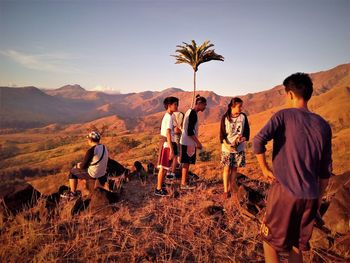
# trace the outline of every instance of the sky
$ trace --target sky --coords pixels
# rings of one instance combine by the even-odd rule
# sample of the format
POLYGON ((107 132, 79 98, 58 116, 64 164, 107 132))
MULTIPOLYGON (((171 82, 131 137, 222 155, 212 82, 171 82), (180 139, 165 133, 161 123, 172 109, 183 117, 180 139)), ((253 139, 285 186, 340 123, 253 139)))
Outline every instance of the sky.
POLYGON ((174 56, 177 45, 194 40, 199 44, 206 40, 210 40, 216 52, 225 58, 225 62, 211 61, 200 65, 197 74, 197 90, 212 90, 219 95, 234 96, 266 90, 282 83, 284 78, 295 72, 304 72, 311 73, 330 69, 340 64, 350 63, 350 0, 287 0, 177 1, 164 0, 160 1, 51 1, 10 1, 0 0, 0 86, 34 86, 40 88, 55 89, 68 84, 78 84, 88 90, 125 93, 147 91, 160 91, 170 87, 174 87, 189 91, 193 89, 193 70, 188 64, 176 64, 174 56))

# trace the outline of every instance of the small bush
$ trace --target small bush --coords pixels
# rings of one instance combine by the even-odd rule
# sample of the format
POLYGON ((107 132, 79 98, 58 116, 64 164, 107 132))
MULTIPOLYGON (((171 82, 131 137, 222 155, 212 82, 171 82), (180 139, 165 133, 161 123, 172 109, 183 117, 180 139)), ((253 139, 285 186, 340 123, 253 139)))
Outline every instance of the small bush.
POLYGON ((211 160, 211 152, 205 151, 201 151, 199 154, 200 160, 203 162, 207 162, 211 160))

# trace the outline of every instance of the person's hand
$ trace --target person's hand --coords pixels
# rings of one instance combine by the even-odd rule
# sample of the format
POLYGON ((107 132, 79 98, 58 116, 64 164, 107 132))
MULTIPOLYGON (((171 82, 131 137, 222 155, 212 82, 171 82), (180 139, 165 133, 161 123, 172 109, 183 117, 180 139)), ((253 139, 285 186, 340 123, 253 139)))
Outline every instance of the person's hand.
POLYGON ((196 146, 197 149, 202 149, 203 147, 201 143, 199 142, 196 146))
POLYGON ((76 164, 76 167, 80 169, 81 167, 81 162, 80 162, 76 164))
POLYGON ((263 174, 268 180, 272 182, 273 181, 275 180, 275 176, 274 176, 272 171, 268 168, 262 170, 263 174))

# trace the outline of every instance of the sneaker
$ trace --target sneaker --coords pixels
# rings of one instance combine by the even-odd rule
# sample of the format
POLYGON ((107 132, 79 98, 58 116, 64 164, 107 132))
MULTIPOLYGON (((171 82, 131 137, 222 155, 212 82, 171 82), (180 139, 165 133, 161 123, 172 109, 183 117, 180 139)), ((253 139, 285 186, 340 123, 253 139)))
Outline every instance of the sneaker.
POLYGON ((156 189, 155 190, 154 194, 157 196, 168 196, 168 193, 166 189, 159 189, 161 190, 156 189))
POLYGON ((169 173, 166 175, 166 179, 168 180, 172 180, 176 179, 175 174, 176 173, 169 173))
POLYGON ((65 198, 66 199, 71 200, 80 196, 78 194, 77 192, 72 192, 68 190, 69 191, 66 191, 60 195, 61 198, 65 198))
POLYGON ((181 185, 180 188, 182 190, 191 190, 195 189, 195 186, 185 185, 181 185))

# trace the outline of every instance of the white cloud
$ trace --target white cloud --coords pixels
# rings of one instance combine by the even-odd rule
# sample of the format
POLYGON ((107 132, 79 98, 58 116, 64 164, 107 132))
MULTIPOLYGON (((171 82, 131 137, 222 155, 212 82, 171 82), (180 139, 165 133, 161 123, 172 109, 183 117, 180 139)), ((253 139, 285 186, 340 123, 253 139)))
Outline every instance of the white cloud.
POLYGON ((120 92, 119 90, 112 88, 108 86, 102 85, 97 85, 91 90, 98 91, 99 91, 112 94, 119 94, 120 92))
POLYGON ((77 73, 77 70, 70 68, 68 69, 64 62, 72 58, 72 57, 67 54, 63 53, 36 54, 30 54, 10 49, 11 50, 0 50, 0 53, 13 61, 29 69, 59 73, 73 73, 71 72, 77 73))

